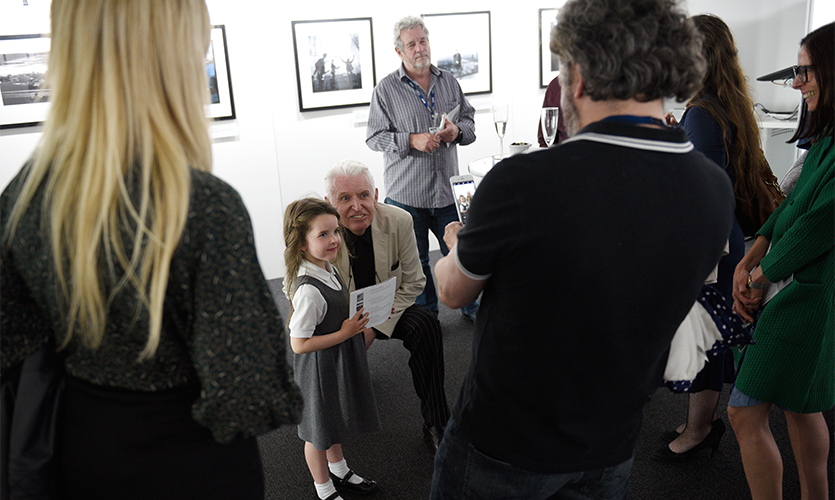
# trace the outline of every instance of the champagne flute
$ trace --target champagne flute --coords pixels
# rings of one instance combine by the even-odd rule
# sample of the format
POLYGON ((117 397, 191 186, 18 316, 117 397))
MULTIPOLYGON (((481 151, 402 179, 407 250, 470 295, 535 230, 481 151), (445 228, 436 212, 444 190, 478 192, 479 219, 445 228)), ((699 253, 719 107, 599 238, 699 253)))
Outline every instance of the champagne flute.
POLYGON ((500 154, 504 153, 503 144, 503 138, 505 134, 508 117, 508 105, 497 105, 492 108, 495 127, 500 140, 500 147, 501 149, 500 154))
POLYGON ((541 111, 541 124, 543 135, 549 148, 551 147, 557 134, 558 127, 559 111, 559 107, 544 107, 541 111))

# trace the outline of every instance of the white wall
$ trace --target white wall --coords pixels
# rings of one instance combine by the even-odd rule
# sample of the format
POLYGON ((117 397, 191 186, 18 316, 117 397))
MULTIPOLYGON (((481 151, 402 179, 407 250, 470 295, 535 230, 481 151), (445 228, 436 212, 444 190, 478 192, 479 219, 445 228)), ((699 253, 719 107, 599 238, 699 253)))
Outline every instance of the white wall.
MULTIPOLYGON (((426 0, 416 7, 398 3, 354 3, 329 0, 312 3, 296 2, 207 0, 214 24, 225 24, 237 120, 213 126, 232 135, 214 143, 215 173, 239 190, 252 216, 259 258, 267 278, 283 276, 281 221, 284 207, 292 200, 311 194, 323 195, 322 179, 326 170, 338 161, 349 157, 366 163, 373 171, 379 188, 382 184, 382 156, 368 149, 364 142, 367 107, 299 113, 291 21, 364 17, 373 18, 375 66, 378 81, 400 64, 393 48, 391 29, 395 21, 404 15, 491 10, 492 36, 493 94, 475 96, 477 141, 473 145, 459 148, 459 162, 463 171, 470 161, 499 152, 499 141, 492 125, 490 106, 492 98, 510 103, 510 116, 504 145, 517 141, 534 142, 543 92, 539 87, 538 36, 538 9, 551 6, 538 0, 507 2, 461 0, 454 5, 436 0, 426 0)), ((806 33, 807 0, 691 0, 686 4, 690 14, 709 12, 721 16, 734 30, 743 65, 758 96, 755 101, 775 110, 791 109, 799 102, 796 92, 767 83, 754 82, 756 77, 795 64, 799 39, 806 33)), ((33 150, 40 134, 39 128, 0 130, 0 186, 5 186, 33 150)), ((30 7, 4 5, 0 26, 1 34, 47 33, 49 28, 44 0, 29 0, 30 7)))

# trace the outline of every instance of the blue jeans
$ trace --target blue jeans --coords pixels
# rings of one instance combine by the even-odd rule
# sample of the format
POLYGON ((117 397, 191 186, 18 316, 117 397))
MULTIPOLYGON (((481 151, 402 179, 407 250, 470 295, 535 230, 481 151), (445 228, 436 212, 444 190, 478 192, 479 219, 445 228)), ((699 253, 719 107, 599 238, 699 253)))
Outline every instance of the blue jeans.
MULTIPOLYGON (((396 206, 410 213, 413 219, 414 229, 420 260, 426 280, 424 291, 417 297, 416 304, 427 308, 437 315, 439 314, 438 299, 430 264, 429 251, 429 230, 435 235, 438 241, 442 255, 446 255, 450 252, 443 240, 446 225, 454 221, 458 221, 458 216, 454 204, 441 208, 417 208, 402 204, 387 197, 385 201, 386 204, 396 206)), ((479 305, 475 302, 461 309, 473 311, 479 305)))
POLYGON ((481 453, 473 446, 451 418, 448 424, 441 444, 435 456, 435 465, 430 496, 430 500, 448 500, 471 499, 489 500, 510 499, 543 500, 549 499, 568 500, 627 500, 628 480, 633 462, 632 458, 618 465, 601 469, 570 473, 543 473, 524 470, 491 458, 481 453))

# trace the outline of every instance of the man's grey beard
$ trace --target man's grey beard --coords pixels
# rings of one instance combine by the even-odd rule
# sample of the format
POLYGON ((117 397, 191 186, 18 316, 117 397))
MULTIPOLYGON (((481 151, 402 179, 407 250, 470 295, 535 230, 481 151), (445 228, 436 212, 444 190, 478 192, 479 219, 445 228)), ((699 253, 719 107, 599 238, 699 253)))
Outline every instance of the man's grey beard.
POLYGON ((565 124, 566 131, 569 137, 571 137, 575 135, 579 128, 579 120, 578 120, 576 107, 572 96, 568 93, 563 92, 561 95, 561 103, 562 113, 565 124))

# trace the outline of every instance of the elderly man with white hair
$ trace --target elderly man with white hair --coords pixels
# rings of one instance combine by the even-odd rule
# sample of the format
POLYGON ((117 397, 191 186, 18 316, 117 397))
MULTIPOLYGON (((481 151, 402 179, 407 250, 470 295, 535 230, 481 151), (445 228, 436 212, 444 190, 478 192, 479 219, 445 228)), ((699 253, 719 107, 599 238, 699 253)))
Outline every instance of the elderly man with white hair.
POLYGON ((392 316, 386 322, 365 331, 366 345, 370 347, 375 338, 401 340, 411 354, 409 362, 415 390, 421 402, 421 412, 424 419, 423 433, 433 452, 437 449, 449 417, 449 410, 444 389, 444 369, 442 335, 439 320, 430 310, 415 303, 415 299, 423 290, 426 280, 421 266, 413 228, 413 220, 409 213, 397 207, 378 203, 378 194, 372 174, 366 166, 356 161, 346 160, 332 167, 326 175, 326 200, 336 208, 345 229, 345 243, 350 252, 343 252, 342 257, 336 264, 339 272, 351 291, 382 282, 394 276, 397 282, 392 316))

